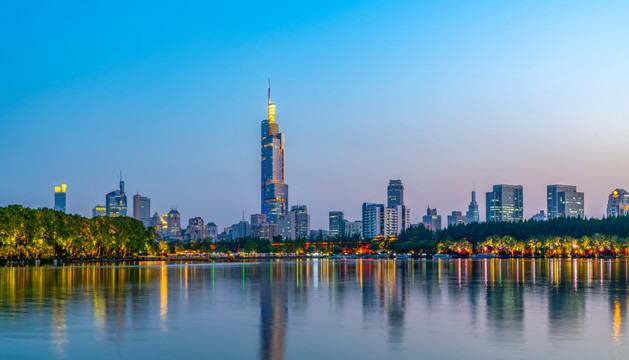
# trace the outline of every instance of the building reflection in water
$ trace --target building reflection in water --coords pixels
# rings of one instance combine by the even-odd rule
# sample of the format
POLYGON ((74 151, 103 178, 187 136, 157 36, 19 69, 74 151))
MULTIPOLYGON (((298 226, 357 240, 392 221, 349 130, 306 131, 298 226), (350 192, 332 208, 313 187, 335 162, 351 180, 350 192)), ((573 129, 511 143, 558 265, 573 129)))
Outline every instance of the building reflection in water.
POLYGON ((261 345, 260 354, 260 358, 274 360, 284 358, 285 348, 286 324, 288 315, 287 302, 287 288, 289 281, 284 276, 283 267, 281 263, 275 266, 273 262, 270 262, 268 267, 264 266, 260 275, 260 312, 261 316, 260 327, 261 345), (277 268, 274 275, 274 267, 277 268))

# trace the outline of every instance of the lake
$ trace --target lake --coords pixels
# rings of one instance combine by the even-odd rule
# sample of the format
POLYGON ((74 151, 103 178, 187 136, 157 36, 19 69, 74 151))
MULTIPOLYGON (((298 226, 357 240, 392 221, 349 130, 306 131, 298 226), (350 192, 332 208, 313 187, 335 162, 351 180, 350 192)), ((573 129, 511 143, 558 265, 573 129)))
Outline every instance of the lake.
POLYGON ((525 259, 363 260, 314 260, 174 265, 152 262, 129 265, 86 265, 0 268, 0 359, 134 359, 143 358, 284 359, 456 359, 598 358, 602 359, 625 358, 629 351, 627 329, 629 325, 629 263, 625 260, 529 260, 525 259))

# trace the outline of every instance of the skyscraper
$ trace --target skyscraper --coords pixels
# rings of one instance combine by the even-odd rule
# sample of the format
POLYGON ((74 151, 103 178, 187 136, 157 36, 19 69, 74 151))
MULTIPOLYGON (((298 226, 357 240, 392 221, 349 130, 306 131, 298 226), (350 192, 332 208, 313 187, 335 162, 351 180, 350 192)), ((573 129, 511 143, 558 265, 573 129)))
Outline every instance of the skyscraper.
POLYGON ((100 205, 95 205, 92 210, 92 217, 102 216, 106 216, 106 206, 100 205))
POLYGON ((479 222, 479 207, 476 200, 476 192, 472 190, 471 197, 471 201, 468 207, 468 211, 466 213, 466 223, 469 224, 476 222, 479 222))
POLYGON ((487 221, 500 221, 515 222, 523 220, 523 187, 520 185, 506 185, 502 184, 493 186, 493 192, 486 192, 486 211, 487 221))
POLYGON ((341 237, 345 235, 345 226, 344 213, 341 211, 330 211, 329 214, 329 233, 330 237, 335 238, 341 237))
POLYGON ((166 219, 167 223, 167 235, 170 241, 174 241, 181 240, 182 236, 181 235, 181 226, 180 213, 176 209, 172 209, 168 214, 166 219))
POLYGON ((150 198, 146 197, 137 194, 133 196, 133 217, 138 220, 142 221, 145 227, 150 226, 150 217, 151 219, 150 210, 150 198))
POLYGON ((622 189, 615 189, 609 196, 608 200, 607 211, 607 217, 622 216, 629 215, 629 194, 626 190, 622 189))
POLYGON ((362 208, 363 237, 366 239, 373 239, 379 236, 384 235, 384 215, 385 209, 384 204, 363 203, 362 208))
POLYGON ((387 188, 387 207, 392 208, 402 205, 404 205, 404 201, 403 196, 404 187, 401 180, 390 180, 389 184, 387 188))
POLYGON ((464 224, 466 223, 466 216, 463 216, 462 212, 460 211, 452 211, 452 214, 447 216, 447 219, 448 227, 453 226, 464 224))
POLYGON ((429 206, 427 209, 427 214, 422 218, 423 222, 424 225, 429 229, 435 231, 437 231, 441 229, 442 222, 441 215, 438 215, 437 210, 436 208, 432 210, 429 206))
POLYGON ((570 185, 556 185, 547 185, 547 212, 549 220, 559 217, 584 217, 584 192, 577 192, 576 186, 570 185))
POLYGON ((291 212, 295 212, 295 231, 294 233, 296 238, 307 238, 310 232, 310 216, 307 211, 307 205, 296 205, 291 207, 291 212))
POLYGON ((61 212, 66 213, 66 194, 67 186, 66 184, 62 184, 59 186, 55 186, 54 189, 55 193, 54 202, 54 210, 59 211, 63 211, 61 212))
POLYGON ((269 81, 268 94, 268 118, 262 121, 261 138, 261 210, 262 214, 266 215, 267 221, 272 224, 277 224, 279 216, 287 213, 288 205, 288 185, 284 184, 284 146, 285 142, 283 134, 279 132, 279 127, 275 120, 275 104, 271 103, 271 96, 270 83, 269 81))
POLYGON ((119 188, 113 191, 106 194, 106 216, 110 217, 127 216, 127 198, 124 189, 124 181, 120 180, 119 184, 119 188))

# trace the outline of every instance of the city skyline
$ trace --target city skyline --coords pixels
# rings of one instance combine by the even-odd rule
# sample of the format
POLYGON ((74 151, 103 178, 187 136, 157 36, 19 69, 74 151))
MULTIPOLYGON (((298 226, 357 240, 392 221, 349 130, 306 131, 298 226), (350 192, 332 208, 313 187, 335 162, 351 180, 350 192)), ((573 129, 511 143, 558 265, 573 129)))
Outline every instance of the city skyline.
POLYGON ((169 9, 153 7, 157 16, 142 18, 140 4, 122 11, 116 3, 101 15, 86 15, 85 22, 62 21, 76 15, 71 8, 56 19, 54 34, 46 31, 51 25, 48 13, 58 11, 46 3, 34 10, 19 4, 8 5, 2 31, 14 34, 5 46, 7 56, 0 58, 0 76, 4 84, 0 101, 0 146, 4 154, 0 161, 5 173, 0 205, 19 204, 31 207, 52 207, 50 185, 68 183, 67 212, 88 216, 115 182, 119 169, 124 172, 129 194, 138 192, 152 199, 151 206, 162 214, 176 206, 185 220, 198 216, 226 227, 245 213, 259 213, 259 120, 264 117, 265 103, 260 90, 269 75, 274 80, 274 99, 282 109, 282 131, 288 134, 285 181, 291 185, 291 203, 307 205, 313 229, 327 228, 329 211, 343 211, 347 220, 360 220, 362 202, 385 203, 384 187, 391 178, 405 181, 405 200, 415 224, 428 203, 443 216, 466 209, 474 182, 478 185, 480 219, 485 218, 482 194, 495 184, 521 184, 524 188, 524 219, 546 208, 546 185, 571 183, 586 195, 585 216, 603 217, 611 190, 629 187, 629 169, 623 166, 628 145, 614 138, 627 130, 629 79, 625 66, 629 53, 626 3, 581 3, 577 6, 529 2, 525 4, 440 4, 376 3, 312 4, 308 12, 289 7, 272 9, 256 6, 245 9, 226 3, 208 19, 205 5, 183 17, 176 32, 164 33, 159 25, 169 9), (260 23, 267 16, 277 21, 260 23))

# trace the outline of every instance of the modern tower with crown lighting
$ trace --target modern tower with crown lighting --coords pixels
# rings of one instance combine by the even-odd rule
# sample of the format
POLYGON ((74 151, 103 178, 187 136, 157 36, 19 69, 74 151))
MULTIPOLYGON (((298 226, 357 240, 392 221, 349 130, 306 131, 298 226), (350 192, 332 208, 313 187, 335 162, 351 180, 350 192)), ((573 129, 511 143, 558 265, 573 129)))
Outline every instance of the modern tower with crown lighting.
POLYGON ((279 127, 275 120, 275 105, 271 101, 270 81, 269 80, 268 92, 267 119, 262 121, 261 128, 261 213, 266 215, 267 221, 272 224, 277 224, 279 216, 287 213, 288 205, 288 186, 284 182, 284 162, 285 144, 284 135, 279 132, 279 127))

